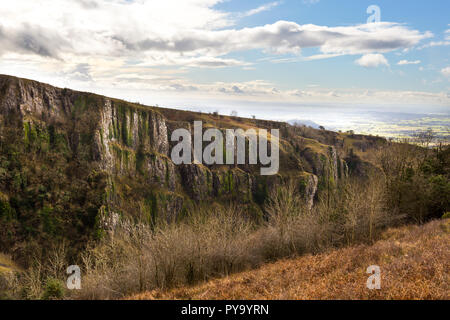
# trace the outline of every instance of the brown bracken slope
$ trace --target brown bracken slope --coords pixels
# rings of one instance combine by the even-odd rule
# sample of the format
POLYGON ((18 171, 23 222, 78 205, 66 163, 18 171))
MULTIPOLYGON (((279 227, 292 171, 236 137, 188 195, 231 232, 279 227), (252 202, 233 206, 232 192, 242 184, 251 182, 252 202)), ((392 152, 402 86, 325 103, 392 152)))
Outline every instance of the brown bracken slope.
POLYGON ((237 274, 221 279, 215 279, 195 287, 184 287, 168 291, 152 291, 131 297, 131 299, 446 299, 450 298, 449 270, 450 266, 450 219, 431 222, 422 226, 409 226, 387 230, 383 235, 382 239, 372 245, 363 245, 333 250, 319 255, 309 255, 265 265, 258 269, 237 274), (366 286, 368 275, 365 270, 371 265, 378 265, 381 269, 381 290, 369 290, 366 286))

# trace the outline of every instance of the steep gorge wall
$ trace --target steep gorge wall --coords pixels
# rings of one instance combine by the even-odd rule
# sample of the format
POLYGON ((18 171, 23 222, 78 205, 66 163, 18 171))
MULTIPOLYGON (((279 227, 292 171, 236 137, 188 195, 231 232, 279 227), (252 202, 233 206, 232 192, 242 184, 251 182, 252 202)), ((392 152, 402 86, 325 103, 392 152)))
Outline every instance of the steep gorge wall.
MULTIPOLYGON (((296 153, 291 140, 283 139, 280 157, 280 174, 262 178, 252 166, 206 166, 198 164, 175 166, 171 160, 169 139, 171 132, 179 126, 191 128, 189 122, 167 118, 170 110, 148 107, 92 94, 57 88, 33 81, 0 75, 0 118, 4 165, 9 174, 3 180, 0 174, 0 190, 2 197, 12 203, 17 215, 24 216, 21 201, 27 203, 29 218, 25 224, 13 222, 16 235, 27 229, 27 236, 47 227, 59 235, 76 222, 68 222, 64 228, 58 225, 47 226, 50 215, 77 216, 82 222, 79 229, 86 224, 93 230, 113 227, 122 214, 151 222, 158 218, 173 219, 183 214, 193 203, 201 201, 238 201, 244 208, 259 211, 269 192, 283 180, 293 179, 303 186, 304 195, 311 208, 322 179, 332 179, 335 184, 347 174, 345 162, 338 157, 334 145, 322 152, 312 149, 304 148, 296 153), (11 187, 18 174, 23 181, 15 187, 11 187), (12 158, 19 163, 17 167, 11 168, 12 158), (36 189, 25 199, 21 194, 36 189), (40 201, 31 200, 34 196, 44 198, 40 201), (14 143, 7 138, 9 133, 14 137, 14 143), (48 167, 48 172, 43 172, 38 168, 48 167), (38 211, 38 218, 33 216, 33 211, 38 211)), ((290 127, 285 124, 259 120, 255 123, 269 129, 272 125, 281 129, 282 138, 290 127)))

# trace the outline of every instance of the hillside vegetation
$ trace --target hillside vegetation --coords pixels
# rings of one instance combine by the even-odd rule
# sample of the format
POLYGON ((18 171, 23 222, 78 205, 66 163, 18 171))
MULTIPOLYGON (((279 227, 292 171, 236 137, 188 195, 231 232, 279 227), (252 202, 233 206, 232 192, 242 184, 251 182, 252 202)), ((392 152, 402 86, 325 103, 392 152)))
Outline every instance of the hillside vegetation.
POLYGON ((34 81, 0 75, 0 252, 19 268, 12 268, 0 278, 0 294, 4 297, 23 299, 81 298, 100 299, 115 299, 146 291, 191 285, 251 269, 287 257, 321 253, 329 249, 374 242, 386 228, 411 223, 421 224, 440 218, 450 210, 450 146, 433 140, 433 148, 429 148, 432 134, 419 133, 418 145, 405 141, 389 141, 383 138, 294 126, 279 122, 158 108, 87 93, 58 88, 34 81), (180 127, 192 131, 194 120, 203 120, 203 128, 214 127, 220 130, 242 128, 280 129, 280 172, 271 176, 260 176, 260 165, 213 165, 193 164, 175 165, 170 156, 174 142, 170 141, 171 133, 180 127), (82 290, 70 292, 64 289, 67 265, 80 265, 83 277, 82 290))
POLYGON ((372 245, 361 245, 338 249, 316 255, 308 255, 294 259, 288 259, 266 265, 256 270, 240 273, 221 279, 212 280, 199 286, 179 288, 167 291, 156 290, 133 296, 129 299, 275 299, 442 299, 446 300, 450 299, 450 232, 450 219, 443 221, 434 221, 421 226, 408 226, 390 229, 383 233, 380 240, 372 245), (369 290, 366 286, 367 277, 366 270, 369 265, 379 265, 381 272, 381 290, 369 290))

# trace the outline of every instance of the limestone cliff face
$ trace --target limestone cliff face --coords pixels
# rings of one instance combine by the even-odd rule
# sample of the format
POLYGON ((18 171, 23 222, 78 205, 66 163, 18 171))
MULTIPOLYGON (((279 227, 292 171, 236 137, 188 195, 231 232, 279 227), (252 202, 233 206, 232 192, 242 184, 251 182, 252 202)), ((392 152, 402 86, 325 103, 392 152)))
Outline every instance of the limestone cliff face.
POLYGON ((96 149, 101 150, 99 164, 102 169, 117 175, 144 173, 148 176, 149 182, 167 187, 174 192, 176 183, 175 170, 173 163, 168 157, 169 148, 167 128, 164 116, 152 110, 137 110, 105 98, 103 102, 103 106, 100 110, 100 119, 95 137, 96 149))
POLYGON ((13 113, 20 112, 23 116, 30 115, 39 115, 43 118, 62 118, 64 113, 68 112, 68 108, 70 104, 68 97, 61 94, 62 90, 45 84, 24 80, 20 80, 10 77, 4 77, 0 78, 1 95, 0 99, 2 107, 1 114, 6 115, 13 113))
POLYGON ((318 187, 318 180, 317 176, 313 175, 309 175, 306 181, 305 194, 306 201, 307 203, 308 209, 312 208, 314 204, 314 198, 316 194, 318 187))
POLYGON ((180 170, 181 176, 186 193, 193 199, 198 201, 205 200, 209 198, 213 195, 213 177, 211 171, 204 166, 200 164, 190 164, 186 165, 181 165, 180 170))
POLYGON ((84 172, 78 178, 87 177, 104 173, 106 184, 99 192, 97 198, 103 198, 101 206, 97 208, 101 221, 117 222, 117 218, 109 219, 129 211, 136 217, 144 215, 144 219, 152 220, 158 215, 171 219, 180 213, 183 208, 184 203, 178 170, 168 156, 169 150, 168 133, 165 117, 153 109, 95 95, 58 88, 32 81, 10 77, 0 76, 0 117, 1 125, 13 128, 22 136, 17 140, 24 144, 21 153, 31 152, 29 145, 33 144, 33 151, 42 162, 50 162, 51 150, 63 159, 64 165, 82 163, 84 172), (135 197, 129 197, 127 193, 137 188, 145 190, 135 197))
MULTIPOLYGON (((23 145, 18 152, 24 155, 28 152, 36 159, 47 166, 64 164, 65 171, 59 169, 58 174, 81 185, 79 190, 87 189, 82 199, 93 216, 88 218, 92 226, 99 223, 110 229, 124 214, 152 222, 157 218, 176 219, 192 202, 232 200, 244 204, 262 204, 269 193, 281 180, 292 179, 305 182, 304 195, 310 208, 314 205, 314 201, 321 179, 333 180, 334 185, 349 174, 345 161, 339 158, 335 146, 306 146, 296 154, 293 141, 289 140, 289 126, 284 123, 265 121, 201 115, 187 112, 143 106, 92 94, 57 88, 37 82, 0 75, 0 122, 3 127, 15 128, 23 145), (241 125, 245 127, 253 126, 267 129, 279 128, 282 136, 281 161, 280 173, 272 177, 260 177, 258 167, 248 165, 232 166, 208 166, 197 164, 176 166, 170 159, 171 144, 169 140, 172 131, 181 127, 191 129, 191 122, 201 116, 213 126, 234 128, 241 125)), ((64 207, 58 208, 59 199, 67 199, 49 183, 51 196, 35 206, 65 211, 64 207)), ((0 188, 0 193, 12 193, 6 182, 0 188)), ((75 202, 77 191, 67 191, 75 202)))

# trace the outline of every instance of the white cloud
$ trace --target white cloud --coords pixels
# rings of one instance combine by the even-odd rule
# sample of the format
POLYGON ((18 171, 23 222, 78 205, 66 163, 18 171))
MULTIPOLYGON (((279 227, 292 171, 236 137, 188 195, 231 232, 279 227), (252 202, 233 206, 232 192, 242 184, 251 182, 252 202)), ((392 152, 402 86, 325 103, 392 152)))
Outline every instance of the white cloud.
POLYGON ((361 66, 368 68, 373 68, 384 65, 385 66, 389 66, 389 64, 386 58, 381 54, 366 54, 359 59, 355 61, 355 63, 361 66))
POLYGON ((447 77, 450 77, 450 65, 449 67, 443 68, 441 71, 442 74, 447 77))
POLYGON ((396 64, 401 65, 416 65, 421 63, 421 61, 420 60, 410 61, 406 60, 402 60, 400 61, 396 64))
MULTIPOLYGON (((299 54, 302 48, 318 48, 324 54, 363 54, 377 52, 388 52, 394 50, 408 48, 431 36, 428 32, 422 33, 399 24, 386 22, 374 24, 338 27, 319 26, 310 24, 300 25, 294 22, 280 21, 268 25, 239 29, 230 28, 233 24, 232 16, 213 7, 222 0, 154 0, 150 1, 94 0, 63 1, 47 0, 17 0, 13 2, 3 2, 0 11, 0 54, 10 53, 46 56, 66 60, 76 58, 81 59, 94 56, 108 58, 112 56, 153 61, 154 63, 171 64, 183 63, 191 57, 218 57, 232 52, 255 49, 276 53, 290 53, 299 54)), ((273 2, 247 12, 253 14, 274 7, 279 2, 273 2)))
POLYGON ((449 46, 450 44, 450 39, 448 38, 446 38, 446 41, 432 41, 419 47, 418 46, 418 50, 421 50, 427 48, 443 46, 449 46))
MULTIPOLYGON (((389 65, 383 53, 416 47, 425 39, 432 37, 431 33, 418 31, 402 24, 389 22, 329 27, 310 24, 301 25, 290 21, 278 21, 270 24, 238 29, 233 20, 236 16, 219 10, 214 6, 223 0, 127 0, 16 0, 2 2, 0 6, 0 71, 76 89, 118 94, 131 90, 147 92, 154 97, 161 92, 192 94, 197 99, 203 95, 214 97, 218 94, 243 97, 250 99, 287 99, 296 102, 301 97, 262 81, 219 83, 195 83, 187 78, 188 68, 205 68, 238 67, 249 69, 256 65, 226 55, 247 50, 258 50, 274 54, 295 54, 292 58, 304 61, 329 58, 345 55, 363 55, 358 64, 368 66, 389 65), (315 48, 317 52, 313 56, 305 57, 300 55, 304 48, 315 48)), ((369 98, 359 93, 350 93, 331 89, 327 91, 310 90, 302 91, 302 100, 333 100, 352 101, 369 98)), ((272 2, 247 12, 252 15, 273 8, 281 2, 272 2)), ((442 99, 439 95, 432 95, 426 99, 442 99)))
POLYGON ((282 3, 279 1, 275 1, 277 2, 273 2, 262 5, 254 9, 252 9, 242 14, 242 16, 251 16, 257 14, 261 12, 268 11, 275 7, 280 5, 282 3))

